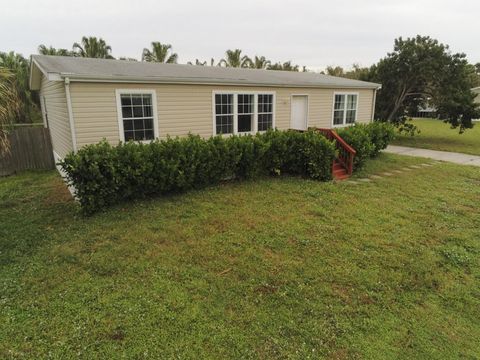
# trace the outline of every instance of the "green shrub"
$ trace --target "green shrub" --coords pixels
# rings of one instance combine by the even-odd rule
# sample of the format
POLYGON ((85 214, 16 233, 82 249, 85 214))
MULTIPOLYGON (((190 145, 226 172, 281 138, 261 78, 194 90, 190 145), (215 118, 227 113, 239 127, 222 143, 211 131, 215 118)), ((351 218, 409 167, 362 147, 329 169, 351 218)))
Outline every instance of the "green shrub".
POLYGON ((204 187, 228 179, 246 179, 268 174, 274 175, 283 174, 298 175, 320 180, 331 180, 331 165, 335 155, 335 145, 318 133, 312 131, 304 132, 271 130, 265 133, 255 135, 223 137, 218 136, 205 139, 192 135, 182 138, 171 138, 146 144, 130 142, 113 146, 104 141, 98 144, 85 146, 76 153, 70 153, 59 163, 66 174, 69 184, 73 186, 84 212, 89 214, 111 205, 125 200, 204 187))
POLYGON ((357 151, 354 160, 354 168, 361 168, 368 158, 377 156, 381 150, 385 149, 389 143, 393 140, 395 133, 394 128, 391 124, 379 122, 374 122, 367 124, 356 124, 352 126, 344 128, 338 130, 338 134, 351 146, 357 151))
POLYGON ((374 146, 371 141, 369 134, 366 129, 364 125, 356 125, 340 129, 337 132, 349 145, 355 149, 356 153, 354 160, 354 170, 362 167, 367 159, 370 157, 374 150, 374 146))
POLYGON ((393 125, 389 123, 381 122, 376 121, 368 124, 369 125, 364 125, 367 132, 374 147, 370 156, 373 157, 378 155, 380 151, 386 148, 390 142, 394 139, 395 135, 395 129, 393 125))

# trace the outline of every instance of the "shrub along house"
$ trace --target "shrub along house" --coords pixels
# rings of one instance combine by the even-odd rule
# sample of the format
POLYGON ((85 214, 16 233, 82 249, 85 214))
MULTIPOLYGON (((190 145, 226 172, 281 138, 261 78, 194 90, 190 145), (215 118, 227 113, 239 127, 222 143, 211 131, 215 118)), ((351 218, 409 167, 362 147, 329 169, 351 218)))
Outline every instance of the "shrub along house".
POLYGON ((50 129, 55 160, 60 160, 68 153, 76 150, 87 144, 96 143, 104 138, 112 144, 130 140, 146 141, 169 136, 183 136, 191 133, 206 137, 219 134, 243 134, 254 133, 272 128, 305 130, 310 127, 327 128, 343 127, 355 123, 366 123, 373 120, 376 92, 381 86, 377 84, 311 73, 168 64, 68 57, 33 55, 31 61, 30 88, 39 91, 44 124, 50 129))

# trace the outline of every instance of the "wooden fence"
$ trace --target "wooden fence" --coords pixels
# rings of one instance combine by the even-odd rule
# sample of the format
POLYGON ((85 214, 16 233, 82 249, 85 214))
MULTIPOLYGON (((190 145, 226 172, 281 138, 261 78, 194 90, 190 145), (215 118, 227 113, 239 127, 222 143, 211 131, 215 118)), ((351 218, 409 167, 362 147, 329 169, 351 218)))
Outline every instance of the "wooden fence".
POLYGON ((54 169, 55 167, 49 130, 42 127, 27 127, 13 130, 9 135, 10 151, 4 155, 0 155, 0 176, 10 175, 24 170, 39 169, 54 169))

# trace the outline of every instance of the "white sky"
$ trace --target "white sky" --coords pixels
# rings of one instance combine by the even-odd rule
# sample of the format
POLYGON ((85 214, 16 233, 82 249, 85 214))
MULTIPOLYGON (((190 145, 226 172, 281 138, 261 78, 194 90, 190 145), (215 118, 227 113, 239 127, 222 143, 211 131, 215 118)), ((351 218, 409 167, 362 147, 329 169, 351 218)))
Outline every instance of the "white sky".
POLYGON ((140 58, 142 49, 154 41, 172 44, 181 64, 194 59, 208 60, 213 56, 217 61, 222 58, 226 49, 241 48, 248 56, 263 55, 274 61, 292 61, 316 70, 332 65, 350 66, 355 62, 367 66, 377 61, 393 48, 393 39, 400 36, 429 35, 450 46, 453 52, 465 52, 472 63, 480 62, 480 45, 479 40, 480 0, 337 0, 333 1, 313 0, 282 1, 278 0, 238 0, 234 1, 200 0, 196 1, 174 0, 0 0, 0 52, 13 50, 26 56, 36 52, 39 44, 70 49, 74 41, 79 41, 83 35, 102 37, 112 47, 114 57, 124 56, 140 58))

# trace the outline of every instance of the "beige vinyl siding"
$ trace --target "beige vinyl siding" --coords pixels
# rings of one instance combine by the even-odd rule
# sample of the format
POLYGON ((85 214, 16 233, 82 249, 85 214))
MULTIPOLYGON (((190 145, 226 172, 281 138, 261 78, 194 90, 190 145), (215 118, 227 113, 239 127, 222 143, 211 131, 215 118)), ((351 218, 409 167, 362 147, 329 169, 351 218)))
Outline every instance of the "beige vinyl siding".
POLYGON ((295 94, 309 95, 309 126, 324 127, 331 127, 332 121, 334 92, 354 92, 359 94, 357 121, 362 123, 371 121, 372 115, 372 104, 374 91, 369 89, 326 89, 292 88, 251 87, 231 86, 191 85, 98 83, 73 82, 70 86, 73 113, 78 147, 97 142, 104 138, 113 143, 117 143, 119 139, 119 131, 116 98, 116 89, 137 89, 155 90, 157 98, 158 124, 160 139, 169 136, 180 136, 192 133, 207 137, 213 135, 213 120, 212 91, 242 91, 275 92, 276 96, 275 119, 275 126, 280 129, 290 129, 291 104, 291 96, 295 94))
POLYGON ((65 89, 63 82, 55 81, 48 81, 45 76, 42 76, 42 80, 40 94, 41 105, 43 114, 47 113, 48 117, 48 126, 50 130, 53 150, 61 159, 69 152, 73 150, 66 98, 65 89))

